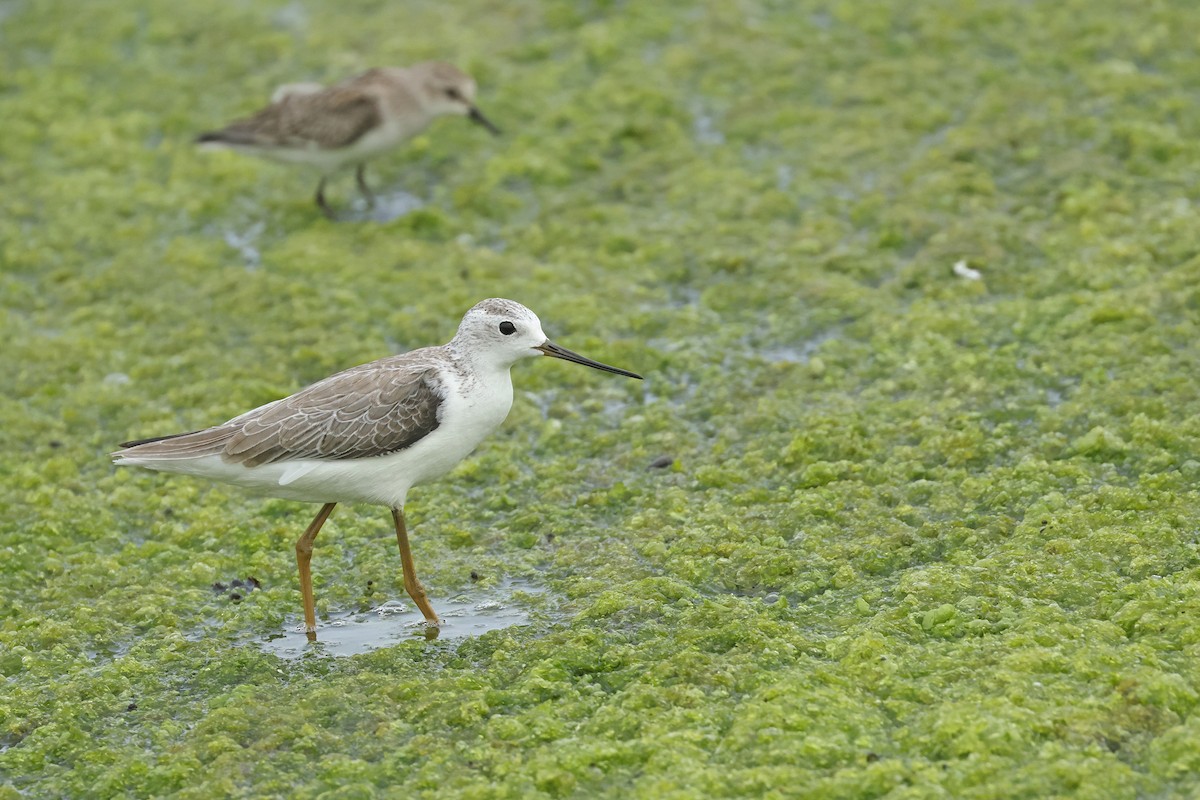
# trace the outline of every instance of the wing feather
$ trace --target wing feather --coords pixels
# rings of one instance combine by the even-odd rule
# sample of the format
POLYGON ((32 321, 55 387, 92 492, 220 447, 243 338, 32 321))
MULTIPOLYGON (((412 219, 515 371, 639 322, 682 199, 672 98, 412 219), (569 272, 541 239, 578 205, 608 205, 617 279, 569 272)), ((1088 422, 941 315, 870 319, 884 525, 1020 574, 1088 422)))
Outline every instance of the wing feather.
POLYGON ((337 460, 374 457, 403 450, 437 429, 443 396, 435 369, 416 371, 386 368, 381 370, 351 371, 322 382, 270 407, 244 423, 224 447, 223 455, 227 460, 251 466, 288 460, 309 459, 337 460))
POLYGON ((247 412, 219 426, 192 433, 147 441, 113 455, 133 460, 174 460, 219 455, 225 460, 251 467, 269 463, 303 460, 338 460, 368 458, 397 452, 413 445, 438 428, 445 394, 435 365, 405 360, 398 363, 375 362, 334 375, 291 396, 247 412))
POLYGON ((282 98, 247 118, 235 121, 221 130, 203 134, 198 140, 202 142, 217 142, 235 145, 278 147, 318 147, 324 149, 336 149, 348 147, 383 121, 378 97, 352 84, 344 84, 308 93, 286 93, 282 98))

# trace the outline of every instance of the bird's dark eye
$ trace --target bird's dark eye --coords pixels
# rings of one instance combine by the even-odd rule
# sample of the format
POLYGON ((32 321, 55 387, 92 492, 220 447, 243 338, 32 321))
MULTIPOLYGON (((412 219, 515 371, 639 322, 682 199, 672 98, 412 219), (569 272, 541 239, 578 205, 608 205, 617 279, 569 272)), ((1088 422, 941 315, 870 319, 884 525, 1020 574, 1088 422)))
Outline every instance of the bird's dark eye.
POLYGON ((504 321, 499 324, 499 331, 504 335, 511 335, 516 332, 516 327, 511 321, 504 321))
POLYGON ((455 88, 451 87, 445 89, 444 92, 447 97, 451 99, 456 100, 460 98, 459 91, 455 88))

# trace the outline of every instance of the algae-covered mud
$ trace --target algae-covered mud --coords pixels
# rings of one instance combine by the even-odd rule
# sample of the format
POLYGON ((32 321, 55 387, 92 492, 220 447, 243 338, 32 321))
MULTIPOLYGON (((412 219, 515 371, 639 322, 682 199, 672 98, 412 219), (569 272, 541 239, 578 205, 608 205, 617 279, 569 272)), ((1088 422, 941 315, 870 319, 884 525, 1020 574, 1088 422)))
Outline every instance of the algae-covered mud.
MULTIPOLYGON (((0 1, 0 674, 0 798, 69 797, 1183 797, 1200 793, 1200 103, 1199 7, 1192 2, 1116 3, 705 2, 92 2, 0 1), (497 602, 514 615, 476 634, 435 640, 383 632, 370 647, 284 652, 301 610, 292 546, 314 509, 183 478, 112 468, 106 454, 124 439, 199 428, 281 396, 346 366, 448 339, 466 307, 494 295, 533 307, 556 342, 645 374, 643 385, 544 359, 515 367, 516 404, 505 426, 445 480, 413 491, 407 510, 417 567, 437 607, 497 602), (309 175, 228 153, 197 152, 190 138, 262 105, 279 83, 334 80, 370 67, 435 58, 462 65, 503 138, 449 118, 371 168, 382 211, 356 207, 352 174, 330 182, 330 202, 351 210, 336 223, 318 215, 309 175)), ((387 510, 341 507, 319 537, 312 565, 324 628, 407 602, 387 510)))

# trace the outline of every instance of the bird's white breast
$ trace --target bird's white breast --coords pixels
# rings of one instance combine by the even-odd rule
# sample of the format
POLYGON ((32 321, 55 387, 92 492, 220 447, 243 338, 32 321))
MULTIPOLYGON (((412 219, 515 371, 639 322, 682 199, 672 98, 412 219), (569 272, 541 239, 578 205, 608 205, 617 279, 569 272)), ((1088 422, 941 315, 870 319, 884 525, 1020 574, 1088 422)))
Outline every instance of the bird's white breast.
POLYGON ((447 394, 446 399, 441 408, 438 428, 422 440, 417 446, 433 439, 430 453, 410 485, 417 485, 439 477, 447 472, 468 455, 490 434, 502 424, 511 409, 513 393, 509 370, 504 369, 491 374, 445 372, 442 376, 447 394))
POLYGON ((378 156, 398 146, 421 131, 425 126, 423 116, 421 120, 416 119, 406 120, 391 114, 385 114, 381 124, 364 134, 347 148, 337 151, 343 155, 344 163, 354 163, 378 156))

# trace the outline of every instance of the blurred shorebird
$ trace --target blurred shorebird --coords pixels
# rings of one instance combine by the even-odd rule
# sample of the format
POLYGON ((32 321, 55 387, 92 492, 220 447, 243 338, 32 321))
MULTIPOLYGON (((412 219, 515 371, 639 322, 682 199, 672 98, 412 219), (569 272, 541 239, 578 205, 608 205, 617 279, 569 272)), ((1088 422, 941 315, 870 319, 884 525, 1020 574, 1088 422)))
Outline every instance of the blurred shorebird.
POLYGON ((375 68, 327 88, 315 83, 285 84, 274 91, 270 104, 250 117, 233 122, 221 130, 201 134, 196 140, 198 144, 229 149, 272 160, 314 167, 321 176, 314 199, 328 218, 335 216, 324 195, 326 180, 334 171, 356 164, 356 183, 370 205, 375 201, 365 179, 365 162, 401 145, 425 129, 437 116, 464 115, 498 136, 499 131, 474 104, 476 85, 473 79, 454 66, 443 62, 424 62, 405 68, 375 68))
POLYGON ((535 313, 515 301, 495 298, 480 302, 465 314, 453 339, 447 345, 424 348, 361 365, 336 374, 290 396, 249 411, 220 425, 199 431, 124 443, 113 455, 115 463, 213 479, 284 499, 323 504, 319 512, 295 545, 308 638, 315 641, 316 623, 310 564, 315 537, 338 502, 385 505, 391 509, 401 556, 404 586, 433 630, 441 623, 415 573, 403 511, 408 489, 446 474, 505 420, 514 398, 509 368, 525 357, 549 356, 637 379, 642 376, 586 358, 548 340, 535 313))

